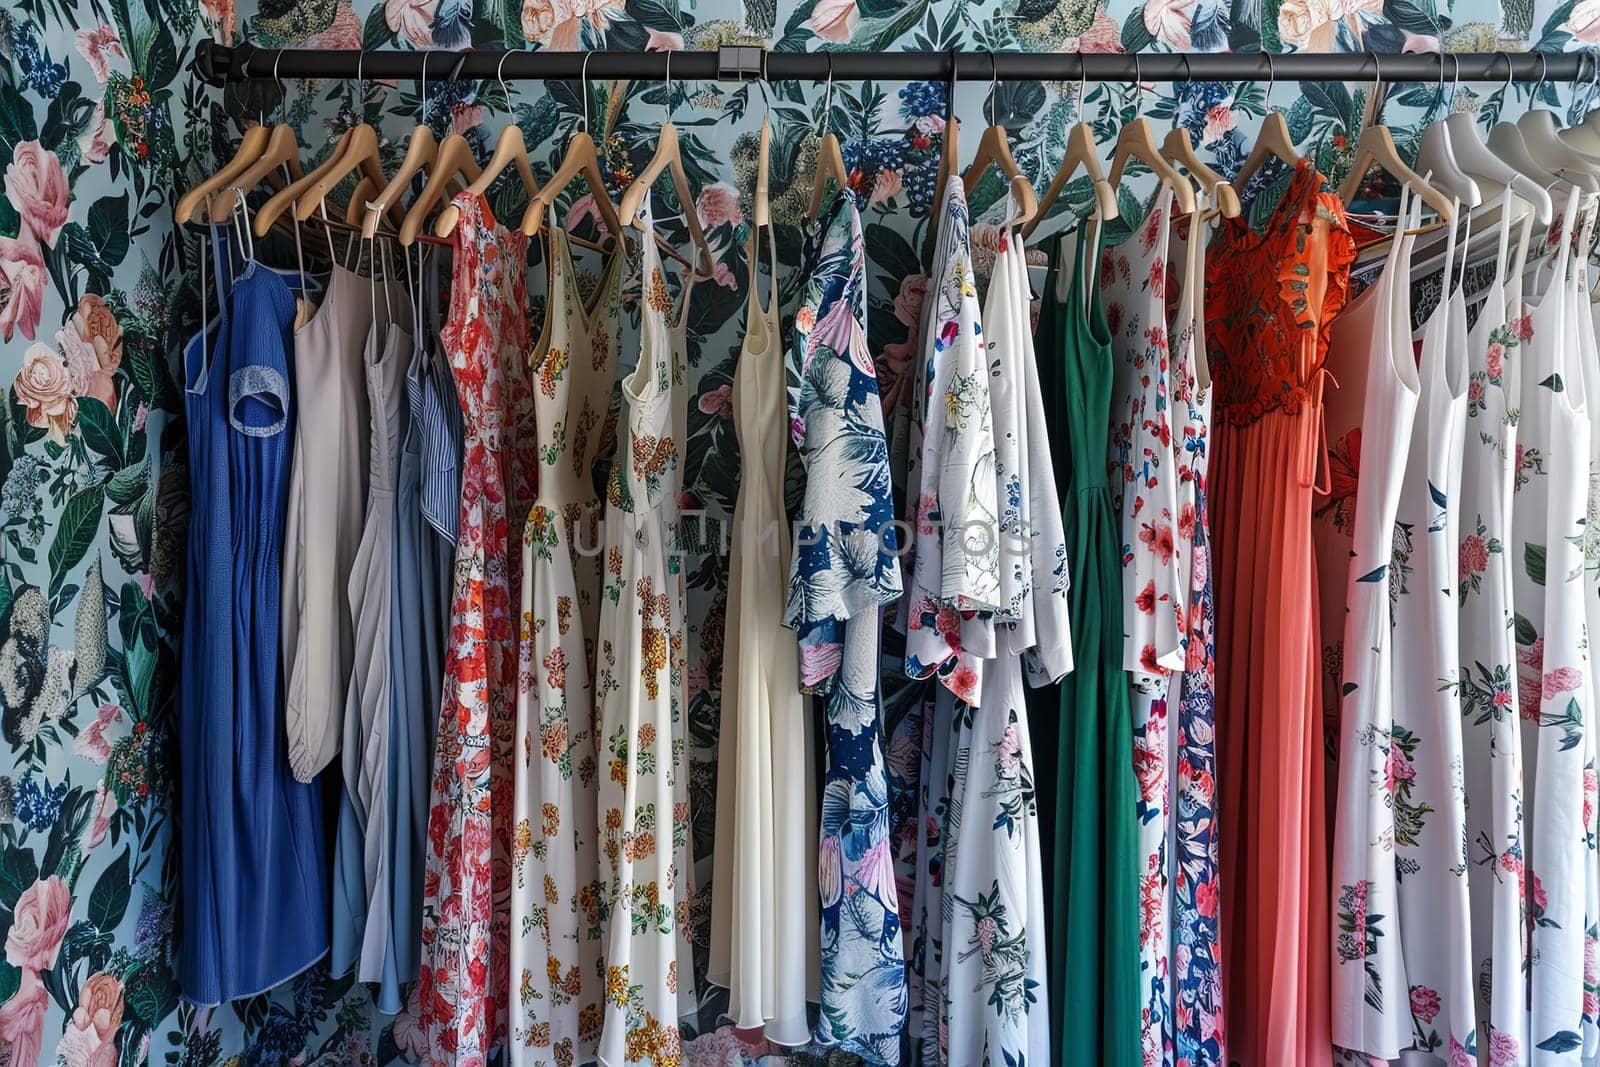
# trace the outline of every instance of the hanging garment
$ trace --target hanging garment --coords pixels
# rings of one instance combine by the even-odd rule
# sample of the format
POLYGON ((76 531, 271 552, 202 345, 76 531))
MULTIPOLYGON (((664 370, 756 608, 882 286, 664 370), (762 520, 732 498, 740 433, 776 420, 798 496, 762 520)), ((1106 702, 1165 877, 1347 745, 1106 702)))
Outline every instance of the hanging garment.
POLYGON ((595 826, 597 762, 591 670, 599 612, 601 506, 591 476, 611 384, 618 335, 622 271, 620 250, 609 257, 588 304, 582 298, 566 234, 556 227, 552 208, 548 250, 549 282, 544 333, 531 359, 540 464, 539 494, 524 523, 518 682, 514 866, 510 970, 514 980, 510 1049, 513 1064, 582 1063, 594 1058, 604 997, 600 871, 595 826))
POLYGON ((399 450, 395 480, 387 642, 391 668, 381 836, 380 878, 373 891, 372 916, 388 915, 387 931, 370 917, 360 972, 379 984, 376 1000, 379 1011, 394 1015, 405 1007, 403 986, 418 977, 431 761, 443 690, 454 546, 425 521, 422 508, 423 447, 426 419, 440 416, 441 407, 423 403, 429 394, 458 409, 448 371, 436 351, 440 324, 436 270, 440 257, 432 253, 426 265, 418 264, 417 278, 425 291, 415 298, 423 305, 409 351, 395 437, 399 450))
POLYGON ((1393 632, 1393 720, 1383 778, 1366 782, 1370 793, 1380 781, 1388 793, 1398 894, 1392 928, 1398 932, 1404 969, 1402 1027, 1407 1031, 1401 1045, 1431 1052, 1447 1061, 1464 1059, 1476 1042, 1468 884, 1468 860, 1461 710, 1456 694, 1461 671, 1457 604, 1463 433, 1467 400, 1467 323, 1464 279, 1454 281, 1456 232, 1452 227, 1447 245, 1443 295, 1419 333, 1418 375, 1420 390, 1397 511, 1390 576, 1393 632))
POLYGON ((1137 785, 1134 775, 1128 677, 1121 668, 1121 584, 1116 515, 1110 501, 1107 457, 1113 370, 1110 333, 1099 294, 1096 247, 1087 227, 1080 228, 1070 265, 1057 245, 1038 331, 1065 398, 1058 398, 1066 417, 1062 466, 1067 467, 1064 513, 1074 674, 1060 685, 1060 709, 1033 708, 1062 726, 1035 733, 1059 736, 1052 886, 1048 891, 1053 903, 1050 988, 1057 1049, 1076 1049, 1086 1063, 1129 1064, 1141 1061, 1141 1002, 1138 989, 1139 943, 1137 785))
MULTIPOLYGON (((1221 837, 1225 990, 1229 1014, 1229 1058, 1247 1066, 1327 1063, 1331 1054, 1328 1014, 1328 925, 1317 607, 1306 586, 1314 566, 1310 515, 1321 446, 1323 365, 1332 321, 1348 297, 1348 267, 1355 251, 1340 204, 1309 161, 1302 161, 1260 234, 1241 219, 1224 220, 1207 253, 1207 349, 1215 385, 1211 497, 1217 558, 1217 713, 1219 808, 1227 822, 1221 837)), ((1340 910, 1364 922, 1359 887, 1351 887, 1340 910)))
POLYGON ((1547 287, 1529 311, 1531 335, 1522 347, 1521 392, 1511 550, 1519 704, 1523 716, 1524 812, 1527 827, 1526 906, 1530 925, 1529 1055, 1540 1062, 1577 1061, 1581 1049, 1587 886, 1575 873, 1591 860, 1583 812, 1586 723, 1591 716, 1583 596, 1583 525, 1587 509, 1589 426, 1577 360, 1578 338, 1569 261, 1579 218, 1575 192, 1561 217, 1547 287))
POLYGON ((1169 798, 1170 716, 1173 680, 1185 663, 1186 582, 1180 542, 1177 460, 1172 422, 1173 365, 1169 320, 1169 254, 1175 199, 1171 184, 1163 182, 1136 232, 1101 255, 1101 292, 1115 371, 1111 400, 1110 449, 1111 499, 1121 521, 1121 666, 1130 679, 1134 769, 1138 785, 1140 946, 1139 951, 1143 1062, 1150 1066, 1172 1062, 1174 1042, 1171 997, 1169 798))
MULTIPOLYGON (((1416 533, 1395 525, 1421 385, 1410 339, 1411 250, 1414 238, 1395 238, 1380 276, 1345 306, 1333 326, 1322 373, 1339 383, 1326 396, 1323 415, 1332 490, 1313 504, 1312 520, 1321 612, 1323 721, 1339 730, 1331 878, 1342 898, 1340 918, 1333 935, 1332 1032, 1334 1043, 1350 1051, 1388 1060, 1411 1043, 1410 1015, 1398 922, 1397 840, 1406 834, 1404 808, 1414 804, 1412 779, 1386 777, 1409 764, 1410 739, 1395 730, 1393 602, 1419 580, 1410 561, 1416 533), (1356 899, 1365 904, 1365 917, 1345 918, 1356 899)), ((1403 194, 1398 217, 1411 218, 1403 194)))
POLYGON ((601 1063, 671 1065, 681 1060, 679 1018, 693 1013, 697 1004, 687 918, 688 903, 693 897, 684 696, 684 581, 677 537, 686 415, 685 327, 694 277, 686 278, 675 318, 647 201, 642 252, 641 351, 636 367, 622 383, 628 418, 613 467, 604 520, 605 570, 598 635, 596 743, 605 772, 599 783, 601 875, 606 884, 600 910, 605 926, 606 999, 598 1053, 601 1063))
POLYGON ((1185 660, 1177 702, 1177 732, 1169 739, 1167 764, 1171 898, 1171 996, 1175 1060, 1196 1067, 1219 1067, 1227 1062, 1221 965, 1219 832, 1216 795, 1214 603, 1207 485, 1211 387, 1204 329, 1205 268, 1208 227, 1196 217, 1175 222, 1170 275, 1183 288, 1171 332, 1173 399, 1171 420, 1176 458, 1178 515, 1177 546, 1184 553, 1187 609, 1183 624, 1185 660))
POLYGON ((728 1016, 739 1029, 762 1030, 768 1040, 792 1047, 810 1042, 807 1003, 819 1000, 819 918, 816 886, 798 874, 813 867, 817 856, 813 727, 810 702, 799 694, 799 641, 782 620, 792 550, 784 507, 786 384, 780 327, 775 234, 767 227, 771 292, 764 307, 758 300, 760 227, 752 227, 748 253, 750 295, 746 304, 745 331, 732 386, 741 469, 734 514, 723 660, 723 703, 717 762, 717 801, 708 979, 729 989, 728 1016))
POLYGON ((284 713, 291 767, 298 780, 311 782, 339 751, 349 677, 355 660, 353 628, 347 586, 362 535, 368 480, 370 419, 362 355, 374 314, 368 286, 358 275, 334 262, 323 299, 309 322, 295 331, 295 377, 300 386, 282 565, 283 578, 282 654, 287 684, 284 713))
POLYGON ((515 648, 511 594, 516 579, 509 557, 507 517, 517 502, 519 448, 532 442, 504 440, 518 426, 517 406, 526 401, 511 370, 526 353, 525 237, 497 224, 485 199, 461 194, 452 201, 461 213, 456 240, 450 312, 441 343, 451 362, 465 429, 460 508, 445 689, 434 756, 422 933, 423 957, 418 1000, 432 1067, 484 1057, 497 1042, 509 978, 507 968, 509 900, 502 908, 500 852, 510 812, 510 738, 514 724, 515 648))
POLYGON ((1050 1038, 1043 889, 1032 750, 1025 708, 1022 659, 1027 655, 1038 679, 1053 683, 1071 668, 1064 543, 1032 346, 1029 290, 1020 233, 1008 229, 1001 234, 984 310, 1000 508, 997 537, 1002 561, 997 660, 985 667, 981 707, 958 715, 952 766, 955 826, 945 845, 944 890, 951 904, 943 921, 944 1061, 953 1064, 1050 1062, 1050 1038))
POLYGON ((958 800, 967 763, 957 764, 956 734, 983 694, 983 664, 995 654, 994 613, 1002 598, 994 434, 988 369, 970 241, 970 220, 961 181, 949 180, 944 188, 932 261, 934 265, 924 306, 923 351, 915 379, 908 453, 907 524, 913 531, 908 593, 897 606, 897 621, 906 633, 905 675, 914 680, 937 678, 941 684, 923 696, 924 741, 919 772, 925 828, 919 840, 911 946, 919 982, 911 1013, 914 1044, 927 1064, 945 1063, 948 1035, 946 920, 953 914, 943 897, 963 814, 958 800), (992 551, 973 552, 969 573, 967 546, 986 542, 992 551))
POLYGON ((1466 343, 1469 376, 1464 434, 1457 582, 1459 609, 1459 673, 1457 684, 1463 738, 1471 916, 1471 938, 1477 1046, 1508 1064, 1519 1062, 1517 1050, 1528 1049, 1525 972, 1527 929, 1523 913, 1524 865, 1522 746, 1515 685, 1516 649, 1512 595, 1512 508, 1523 342, 1531 333, 1531 323, 1522 312, 1520 274, 1509 266, 1511 212, 1504 211, 1492 278, 1466 343))
POLYGON ((916 680, 935 676, 961 702, 975 707, 981 693, 983 661, 995 655, 993 614, 1000 606, 1000 561, 992 418, 975 273, 972 265, 967 204, 959 180, 946 182, 925 312, 924 355, 912 417, 922 434, 910 438, 907 497, 917 490, 910 586, 898 612, 907 636, 906 675, 916 680))
POLYGON ((387 754, 391 674, 389 638, 394 490, 398 464, 398 440, 407 356, 412 346, 410 335, 394 319, 395 304, 404 310, 404 298, 370 280, 363 285, 371 319, 362 360, 370 415, 366 513, 347 588, 348 607, 354 626, 354 658, 345 709, 340 754, 342 784, 334 863, 332 973, 344 974, 360 960, 359 979, 378 982, 383 975, 367 961, 382 961, 381 945, 388 932, 387 896, 375 896, 379 883, 387 880, 382 843, 387 797, 387 754))
POLYGON ((280 562, 295 413, 292 358, 295 294, 284 278, 251 259, 236 268, 235 253, 218 242, 214 251, 218 281, 229 285, 215 341, 207 353, 204 336, 189 346, 186 365, 192 487, 191 598, 186 629, 186 681, 183 719, 185 840, 194 846, 185 848, 184 936, 180 942, 179 975, 186 998, 211 1005, 261 993, 310 967, 328 951, 326 861, 319 790, 293 780, 278 718, 284 683, 279 660, 280 562))
POLYGON ((841 192, 808 237, 802 262, 807 281, 788 354, 789 416, 793 445, 804 471, 804 495, 795 518, 797 535, 784 621, 799 634, 802 682, 826 696, 827 757, 819 831, 821 932, 821 1015, 814 1039, 880 1064, 897 1064, 907 1005, 906 978, 889 829, 887 785, 879 733, 878 657, 881 609, 901 593, 887 450, 871 355, 867 352, 865 252, 858 208, 849 192, 841 192))

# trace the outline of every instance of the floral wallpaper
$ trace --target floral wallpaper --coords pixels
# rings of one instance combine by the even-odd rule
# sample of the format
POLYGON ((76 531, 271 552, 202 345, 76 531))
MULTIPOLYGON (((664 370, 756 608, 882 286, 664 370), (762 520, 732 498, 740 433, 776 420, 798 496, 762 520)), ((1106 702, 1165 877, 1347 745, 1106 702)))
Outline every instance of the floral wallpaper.
MULTIPOLYGON (((359 115, 379 126, 395 156, 416 120, 468 132, 482 153, 512 111, 546 174, 588 108, 611 180, 620 188, 647 157, 664 111, 679 121, 698 210, 718 260, 716 283, 698 288, 688 329, 698 397, 691 405, 686 506, 730 515, 738 472, 729 396, 747 269, 743 257, 758 124, 770 110, 781 291, 790 301, 823 101, 821 86, 696 83, 552 85, 438 81, 431 86, 307 82, 268 102, 197 85, 186 58, 200 37, 308 47, 702 49, 745 39, 783 49, 1261 50, 1571 49, 1600 45, 1600 0, 1272 0, 746 0, 280 0, 239 9, 229 0, 0 0, 0 382, 8 383, 0 416, 0 1063, 87 1066, 402 1062, 419 1037, 408 1016, 378 1017, 363 987, 316 970, 274 992, 208 1011, 181 1002, 171 963, 177 899, 174 726, 186 508, 182 407, 172 355, 198 319, 197 239, 172 230, 174 195, 229 154, 241 123, 280 109, 319 152, 359 115)), ((830 113, 866 209, 872 297, 868 328, 889 403, 899 403, 924 284, 918 267, 945 120, 941 84, 836 83, 830 113)), ((1090 85, 1082 105, 1104 145, 1135 112, 1182 126, 1225 171, 1238 166, 1269 99, 1266 85, 1198 83, 1147 87, 1090 85)), ((726 561, 712 537, 691 567, 693 783, 704 931, 709 914, 710 839, 726 561)), ((1018 161, 1043 186, 1077 107, 1075 85, 969 84, 958 91, 957 110, 974 130, 988 113, 1012 129, 1018 161)), ((1300 143, 1331 174, 1347 166, 1368 87, 1285 83, 1271 96, 1300 143)), ((1485 126, 1526 106, 1532 89, 1551 107, 1579 106, 1553 86, 1405 85, 1393 87, 1384 114, 1404 149, 1444 107, 1474 111, 1485 126)), ((765 1053, 714 1031, 693 1046, 694 1063, 729 1064, 765 1053)), ((996 208, 1005 188, 993 179, 975 191, 975 212, 996 208)), ((995 228, 976 227, 978 261, 993 260, 995 228)), ((498 213, 520 209, 514 182, 494 191, 498 213)), ((892 687, 887 695, 890 736, 908 701, 892 687)), ((891 743, 890 769, 905 773, 915 749, 891 743)), ((1061 211, 1084 211, 1089 191, 1071 184, 1061 211)), ((561 206, 573 224, 593 209, 580 199, 561 206)), ((1125 220, 1139 216, 1136 188, 1122 193, 1125 220)))

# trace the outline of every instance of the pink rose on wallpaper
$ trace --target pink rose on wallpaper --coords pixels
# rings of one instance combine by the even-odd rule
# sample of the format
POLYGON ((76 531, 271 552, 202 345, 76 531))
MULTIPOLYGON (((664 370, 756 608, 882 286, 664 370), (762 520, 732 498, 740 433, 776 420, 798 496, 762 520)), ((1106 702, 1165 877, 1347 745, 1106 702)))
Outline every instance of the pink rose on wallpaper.
POLYGON ((1280 38, 1286 44, 1293 44, 1298 50, 1317 51, 1331 51, 1337 22, 1344 13, 1341 0, 1284 0, 1279 9, 1278 24, 1280 38))
POLYGON ((71 895, 66 885, 59 877, 53 875, 36 882, 23 891, 14 910, 13 924, 5 939, 5 957, 9 963, 22 969, 44 970, 54 966, 58 949, 70 921, 71 895))
POLYGON ((714 283, 731 290, 738 289, 738 280, 726 263, 718 262, 713 270, 712 279, 714 283))
POLYGON ((1190 48, 1190 30, 1194 0, 1146 0, 1143 9, 1143 18, 1145 27, 1152 37, 1172 50, 1183 51, 1190 48))
POLYGON ((391 30, 419 48, 427 48, 433 45, 431 28, 438 0, 385 0, 385 20, 391 30))
POLYGON ((859 11, 855 0, 818 0, 812 14, 806 21, 806 26, 819 36, 833 43, 849 43, 859 22, 859 11))
POLYGON ((0 237, 0 340, 10 341, 14 332, 20 332, 27 340, 32 340, 42 311, 45 270, 41 253, 32 242, 0 237))
POLYGON ((23 230, 40 243, 53 248, 68 217, 69 193, 65 175, 57 155, 34 140, 17 143, 12 161, 5 170, 4 181, 6 196, 21 218, 23 230))
POLYGON ((232 43, 236 27, 236 16, 234 0, 200 0, 200 7, 211 26, 216 28, 221 43, 228 44, 232 43))
POLYGON ((86 61, 98 82, 105 83, 110 75, 113 61, 117 62, 119 71, 127 72, 126 55, 115 28, 103 22, 92 27, 75 31, 74 39, 75 46, 86 61))
POLYGON ((23 968, 19 989, 0 1009, 0 1046, 9 1047, 12 1064, 37 1064, 40 1060, 42 1030, 49 1001, 48 994, 35 969, 23 968))
POLYGON ((696 211, 702 223, 708 230, 724 223, 738 225, 743 219, 738 190, 726 183, 719 182, 707 185, 701 192, 696 201, 696 211))
POLYGON ((57 1047, 58 1054, 67 1067, 116 1067, 118 1060, 116 1034, 122 1020, 124 1005, 124 991, 122 983, 112 974, 98 973, 88 978, 84 983, 75 1008, 57 1047))
POLYGON ((25 354, 22 366, 11 386, 17 400, 24 405, 28 423, 36 428, 47 429, 50 438, 63 445, 67 434, 76 423, 77 407, 72 376, 60 352, 41 344, 33 344, 25 354))
POLYGON ((56 333, 56 344, 72 378, 74 394, 79 397, 94 397, 114 411, 115 393, 111 377, 102 372, 93 345, 79 334, 71 322, 56 333))
POLYGON ((1600 45, 1600 0, 1581 0, 1572 8, 1567 20, 1562 27, 1577 40, 1588 45, 1600 45))
POLYGON ((921 311, 929 284, 929 278, 922 274, 906 276, 901 282, 894 303, 895 316, 904 326, 915 328, 919 324, 921 311))
POLYGON ((103 100, 96 102, 94 112, 88 125, 79 138, 79 148, 84 161, 93 164, 105 162, 116 143, 114 130, 108 120, 103 100))
POLYGON ((82 731, 74 743, 74 752, 104 766, 112 751, 110 743, 104 736, 110 726, 121 718, 122 710, 118 705, 108 703, 100 706, 95 721, 82 731))
POLYGON ((649 32, 645 46, 647 51, 680 51, 684 49, 685 43, 681 34, 674 32, 667 32, 652 28, 649 32))
POLYGON ((1120 25, 1104 6, 1096 7, 1095 14, 1088 29, 1079 36, 1076 49, 1065 49, 1086 53, 1122 53, 1124 49, 1121 43, 1120 25))
POLYGON ((621 13, 625 5, 625 0, 524 0, 521 16, 521 25, 528 40, 538 40, 551 50, 562 51, 574 51, 578 49, 582 22, 585 17, 597 33, 603 33, 613 15, 621 13))

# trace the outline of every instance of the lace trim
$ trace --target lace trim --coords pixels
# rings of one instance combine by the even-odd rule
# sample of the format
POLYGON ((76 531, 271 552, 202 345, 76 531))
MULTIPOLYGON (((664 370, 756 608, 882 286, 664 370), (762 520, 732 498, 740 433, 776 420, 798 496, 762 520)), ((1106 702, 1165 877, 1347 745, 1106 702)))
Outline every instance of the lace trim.
POLYGON ((229 423, 236 431, 247 436, 262 438, 274 436, 285 429, 288 421, 289 389, 286 377, 274 368, 258 364, 249 364, 232 372, 229 379, 229 423), (238 407, 246 398, 268 396, 276 401, 280 410, 279 418, 268 426, 255 426, 244 423, 237 416, 238 407))

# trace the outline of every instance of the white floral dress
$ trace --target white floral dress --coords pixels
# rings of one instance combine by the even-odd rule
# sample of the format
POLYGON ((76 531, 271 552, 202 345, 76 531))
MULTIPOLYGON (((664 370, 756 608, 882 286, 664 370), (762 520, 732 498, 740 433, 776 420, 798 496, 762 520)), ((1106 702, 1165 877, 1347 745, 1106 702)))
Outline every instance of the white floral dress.
MULTIPOLYGON (((1172 1063, 1174 1043, 1170 994, 1171 899, 1169 698, 1172 680, 1183 677, 1187 587, 1179 542, 1180 484, 1172 422, 1174 355, 1169 334, 1168 295, 1178 282, 1169 276, 1169 248, 1174 221, 1172 186, 1162 183, 1136 232, 1101 255, 1101 288, 1115 374, 1112 391, 1108 482, 1121 523, 1122 663, 1131 681, 1134 766, 1140 791, 1137 810, 1140 845, 1140 993, 1143 1006, 1142 1048, 1145 1067, 1172 1063)), ((1193 343, 1192 313, 1184 323, 1184 336, 1193 343)), ((1192 301, 1194 285, 1184 296, 1192 301)))
POLYGON ((597 768, 591 671, 600 606, 599 503, 592 474, 609 396, 620 320, 621 253, 610 256, 587 306, 581 296, 567 238, 552 221, 549 231, 549 294, 544 333, 531 361, 539 454, 538 496, 524 526, 514 800, 510 1058, 515 1065, 582 1063, 593 1057, 599 1035, 603 996, 601 882, 593 817, 597 801, 597 768))
POLYGON ((1578 222, 1576 190, 1550 236, 1556 243, 1547 286, 1529 310, 1529 336, 1523 347, 1511 554, 1519 711, 1523 720, 1524 812, 1527 827, 1524 905, 1531 932, 1528 1003, 1531 1007, 1526 1053, 1534 1063, 1577 1062, 1582 1050, 1588 885, 1580 873, 1592 859, 1583 804, 1591 743, 1587 737, 1592 699, 1585 628, 1583 536, 1587 505, 1590 428, 1576 355, 1578 299, 1570 266, 1572 237, 1578 222))
POLYGON ((1418 333, 1420 393, 1397 514, 1396 544, 1410 546, 1411 579, 1393 590, 1394 708, 1389 760, 1398 892, 1396 918, 1405 964, 1413 1047, 1456 1062, 1475 1044, 1462 721, 1457 700, 1460 643, 1457 604, 1463 442, 1468 384, 1465 278, 1456 281, 1456 231, 1447 240, 1441 298, 1418 333))
POLYGON ((1511 212, 1504 213, 1492 280, 1467 340, 1468 378, 1461 486, 1457 576, 1459 663, 1456 685, 1462 732, 1472 959, 1478 1048, 1505 1051, 1526 1048, 1525 961, 1527 932, 1522 913, 1524 854, 1522 811, 1522 748, 1517 706, 1511 560, 1513 476, 1520 394, 1521 343, 1531 334, 1531 322, 1522 312, 1520 275, 1510 269, 1511 212))
POLYGON ((603 540, 605 555, 596 671, 597 739, 601 772, 598 793, 606 976, 603 1027, 597 1052, 600 1064, 676 1067, 683 1061, 678 1020, 696 1009, 687 910, 692 897, 684 694, 684 582, 677 542, 686 415, 684 325, 692 281, 686 283, 676 321, 669 322, 672 305, 646 205, 642 250, 641 351, 636 368, 622 383, 627 421, 608 486, 603 540))
POLYGON ((944 916, 942 925, 943 1061, 951 1064, 1048 1062, 1050 1057, 1043 879, 1031 745, 1023 685, 1023 655, 1031 654, 1037 680, 1058 680, 1071 669, 1064 560, 1066 552, 1032 340, 1025 255, 1019 233, 1003 232, 984 308, 999 496, 1002 608, 997 614, 997 655, 985 668, 980 708, 955 704, 955 731, 948 768, 952 796, 944 839, 944 916))
POLYGON ((1400 940, 1396 932, 1395 804, 1410 783, 1388 776, 1402 750, 1394 745, 1392 599, 1419 579, 1412 573, 1410 540, 1396 532, 1396 519, 1420 388, 1410 334, 1410 238, 1395 241, 1380 276, 1335 320, 1327 365, 1338 385, 1326 402, 1332 491, 1312 513, 1319 572, 1324 648, 1336 651, 1325 659, 1324 693, 1337 709, 1338 736, 1337 799, 1331 879, 1338 901, 1366 900, 1364 919, 1341 903, 1333 922, 1332 1033, 1336 1046, 1373 1057, 1393 1058, 1412 1041, 1400 940))

